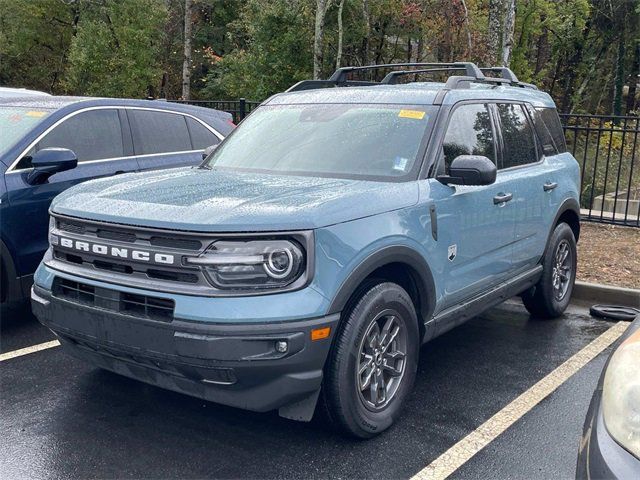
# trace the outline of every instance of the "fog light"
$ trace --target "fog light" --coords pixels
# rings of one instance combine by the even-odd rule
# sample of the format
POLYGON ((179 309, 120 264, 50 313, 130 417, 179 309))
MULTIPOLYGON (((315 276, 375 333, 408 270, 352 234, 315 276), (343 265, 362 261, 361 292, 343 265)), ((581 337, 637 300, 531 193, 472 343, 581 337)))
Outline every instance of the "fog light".
POLYGON ((275 350, 280 353, 286 353, 288 349, 288 345, 287 341, 277 341, 275 344, 275 350))

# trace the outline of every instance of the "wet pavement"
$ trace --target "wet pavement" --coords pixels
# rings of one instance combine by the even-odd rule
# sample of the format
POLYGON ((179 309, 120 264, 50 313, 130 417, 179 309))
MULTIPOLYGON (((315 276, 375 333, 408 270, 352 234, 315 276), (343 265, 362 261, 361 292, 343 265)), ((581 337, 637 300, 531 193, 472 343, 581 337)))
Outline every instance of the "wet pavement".
MULTIPOLYGON (((530 319, 521 304, 509 301, 422 347, 416 385, 402 416, 394 427, 371 441, 347 440, 330 430, 319 416, 307 424, 284 420, 275 413, 259 414, 217 405, 147 385, 94 368, 68 356, 58 347, 0 362, 0 470, 3 478, 302 478, 317 477, 346 478, 409 478, 606 330, 613 324, 589 317, 587 309, 574 307, 561 319, 546 321, 530 319)), ((609 350, 608 348, 453 474, 453 478, 573 478, 578 443, 588 403, 609 350)), ((54 339, 53 335, 37 323, 25 307, 2 311, 0 353, 5 353, 54 339)))

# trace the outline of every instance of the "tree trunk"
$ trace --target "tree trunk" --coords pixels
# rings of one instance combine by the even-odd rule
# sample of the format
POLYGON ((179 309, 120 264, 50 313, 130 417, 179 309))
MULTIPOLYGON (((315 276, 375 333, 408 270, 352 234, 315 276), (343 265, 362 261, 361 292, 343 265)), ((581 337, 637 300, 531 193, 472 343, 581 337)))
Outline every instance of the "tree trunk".
POLYGON ((635 99, 637 92, 637 85, 640 74, 640 40, 636 40, 634 43, 633 62, 632 69, 630 73, 630 80, 626 106, 626 115, 632 115, 635 109, 635 99))
POLYGON ((503 25, 502 50, 502 62, 503 66, 509 67, 511 58, 512 46, 513 48, 514 31, 516 12, 515 0, 507 0, 507 4, 505 13, 505 17, 503 25))
POLYGON ((324 31, 326 12, 329 4, 329 0, 317 0, 316 4, 315 25, 313 56, 313 79, 319 79, 322 73, 323 59, 324 35, 324 31))
POLYGON ((503 4, 503 0, 489 0, 488 32, 488 55, 490 64, 494 64, 497 60, 500 46, 501 18, 503 4))
MULTIPOLYGON (((549 37, 549 33, 547 28, 543 26, 542 32, 537 41, 537 50, 536 63, 534 71, 534 76, 537 76, 540 72, 546 65, 549 59, 550 54, 549 37)), ((544 22, 546 18, 544 16, 540 18, 544 22)))
POLYGON ((362 0, 362 11, 364 23, 365 31, 365 35, 363 39, 362 46, 362 52, 361 56, 363 65, 367 65, 369 56, 369 38, 371 30, 370 17, 368 0, 362 0))
POLYGON ((618 44, 618 48, 616 62, 616 66, 614 82, 614 92, 612 108, 613 114, 615 116, 621 115, 622 111, 622 100, 624 81, 625 80, 624 73, 625 36, 624 27, 619 35, 618 44))
POLYGON ((467 44, 467 50, 464 58, 469 58, 471 54, 472 50, 472 39, 470 26, 469 21, 469 15, 467 6, 465 0, 460 0, 464 11, 464 22, 466 30, 467 44))
POLYGON ((185 101, 190 99, 191 62, 192 63, 191 39, 192 35, 192 0, 185 0, 184 27, 184 52, 182 76, 182 97, 185 101))
POLYGON ((340 68, 343 50, 343 32, 344 34, 343 25, 343 11, 345 0, 340 0, 338 12, 338 41, 336 61, 336 68, 340 68))

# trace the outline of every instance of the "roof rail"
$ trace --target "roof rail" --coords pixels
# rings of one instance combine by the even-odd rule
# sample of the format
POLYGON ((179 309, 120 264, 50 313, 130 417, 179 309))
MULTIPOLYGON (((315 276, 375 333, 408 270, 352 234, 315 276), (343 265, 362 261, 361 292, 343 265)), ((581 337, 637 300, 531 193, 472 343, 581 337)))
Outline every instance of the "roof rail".
POLYGON ((464 76, 449 76, 442 91, 435 99, 443 98, 447 91, 460 88, 468 88, 471 83, 475 83, 499 85, 506 84, 517 87, 537 89, 534 85, 519 81, 513 71, 506 67, 486 67, 480 68, 472 62, 454 62, 452 63, 405 63, 342 67, 338 69, 326 80, 306 80, 299 82, 288 89, 287 92, 336 87, 361 86, 368 86, 386 84, 395 84, 398 77, 406 75, 463 70, 464 76), (406 70, 395 70, 388 73, 381 82, 356 80, 347 80, 347 75, 352 72, 389 68, 408 67, 414 68, 406 70), (500 77, 485 76, 484 72, 490 73, 492 72, 499 73, 500 77))
POLYGON ((336 84, 336 82, 329 80, 303 80, 288 88, 286 92, 309 90, 325 88, 329 88, 339 86, 366 86, 379 85, 379 82, 361 81, 348 81, 344 82, 340 85, 336 84))
POLYGON ((379 69, 386 68, 405 67, 443 68, 458 69, 465 70, 466 75, 478 78, 483 78, 484 76, 481 70, 472 62, 455 62, 451 63, 406 63, 386 64, 362 66, 355 66, 343 67, 336 70, 329 79, 334 82, 339 83, 346 81, 347 74, 352 72, 359 71, 379 69))

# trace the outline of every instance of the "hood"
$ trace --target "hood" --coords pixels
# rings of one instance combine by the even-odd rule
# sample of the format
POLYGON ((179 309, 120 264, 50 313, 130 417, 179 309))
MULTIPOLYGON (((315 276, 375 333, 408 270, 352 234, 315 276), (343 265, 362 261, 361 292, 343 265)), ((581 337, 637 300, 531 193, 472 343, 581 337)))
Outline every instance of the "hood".
POLYGON ((168 170, 125 175, 90 181, 68 189, 57 197, 52 204, 52 211, 60 214, 101 221, 149 227, 206 232, 234 232, 300 230, 311 229, 357 219, 412 205, 418 201, 418 187, 416 182, 393 183, 343 179, 245 173, 234 171, 181 168, 168 170))

